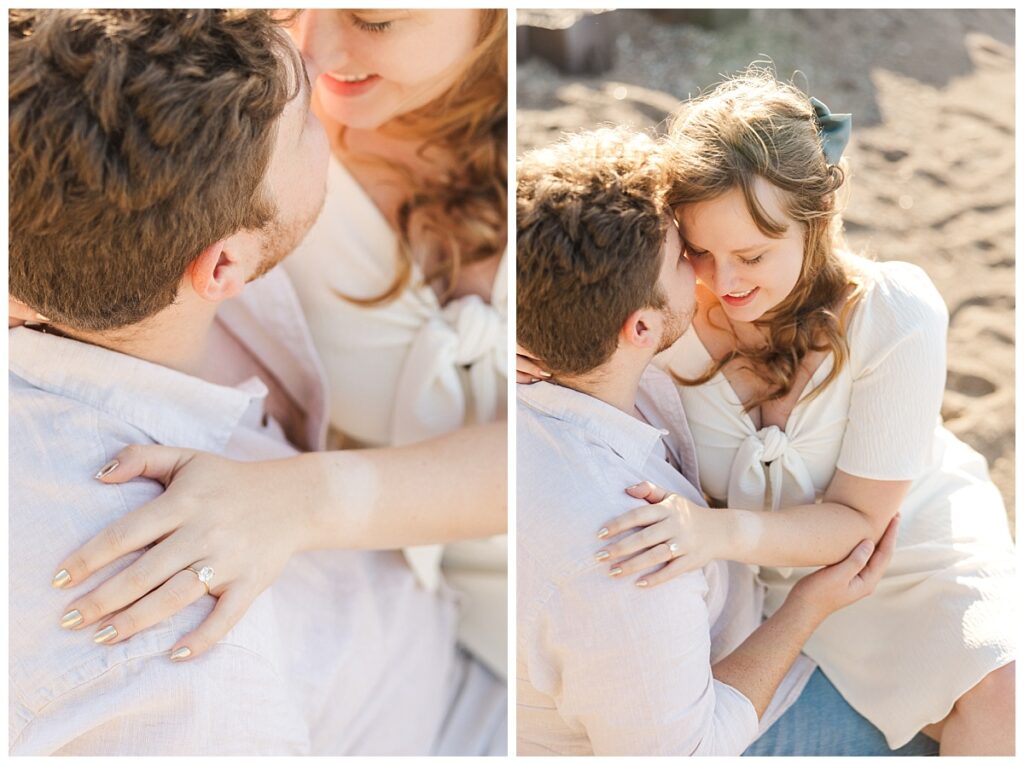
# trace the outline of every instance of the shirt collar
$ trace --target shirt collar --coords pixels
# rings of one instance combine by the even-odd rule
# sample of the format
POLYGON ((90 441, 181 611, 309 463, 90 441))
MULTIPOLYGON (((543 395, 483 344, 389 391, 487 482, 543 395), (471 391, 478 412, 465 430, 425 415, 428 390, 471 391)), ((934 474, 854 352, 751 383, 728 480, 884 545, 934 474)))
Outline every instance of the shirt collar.
POLYGON ((542 381, 534 384, 517 386, 517 396, 521 403, 537 411, 560 420, 575 424, 591 436, 602 442, 633 468, 642 470, 650 458, 655 448, 668 431, 657 428, 599 399, 584 393, 552 383, 542 381))
POLYGON ((157 443, 207 451, 222 451, 245 413, 255 400, 265 398, 268 389, 255 377, 235 387, 217 385, 166 367, 94 345, 22 327, 9 332, 9 370, 36 388, 79 401, 136 427, 157 443))

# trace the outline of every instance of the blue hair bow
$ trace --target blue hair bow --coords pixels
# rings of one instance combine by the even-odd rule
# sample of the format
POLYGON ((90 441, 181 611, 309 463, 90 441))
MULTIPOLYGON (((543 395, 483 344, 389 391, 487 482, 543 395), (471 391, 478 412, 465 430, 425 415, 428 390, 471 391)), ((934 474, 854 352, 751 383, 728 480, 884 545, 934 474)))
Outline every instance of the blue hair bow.
POLYGON ((852 115, 847 113, 839 114, 833 114, 825 104, 812 96, 810 102, 814 110, 816 122, 820 133, 826 162, 831 165, 839 162, 851 136, 852 115))

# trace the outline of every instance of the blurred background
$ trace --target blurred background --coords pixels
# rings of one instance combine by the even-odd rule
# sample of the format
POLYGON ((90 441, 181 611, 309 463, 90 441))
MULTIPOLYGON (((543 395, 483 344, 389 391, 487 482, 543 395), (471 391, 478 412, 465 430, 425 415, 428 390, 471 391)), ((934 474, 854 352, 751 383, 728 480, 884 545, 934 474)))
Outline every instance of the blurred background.
POLYGON ((949 428, 986 457, 1014 524, 1014 275, 1014 10, 755 10, 707 10, 519 11, 517 22, 517 136, 519 152, 555 141, 562 132, 612 123, 657 130, 679 102, 759 59, 773 61, 778 75, 825 102, 833 111, 853 113, 853 138, 846 154, 851 163, 852 183, 844 219, 851 249, 884 260, 904 260, 925 268, 943 295, 950 312, 948 375, 943 415, 949 428))

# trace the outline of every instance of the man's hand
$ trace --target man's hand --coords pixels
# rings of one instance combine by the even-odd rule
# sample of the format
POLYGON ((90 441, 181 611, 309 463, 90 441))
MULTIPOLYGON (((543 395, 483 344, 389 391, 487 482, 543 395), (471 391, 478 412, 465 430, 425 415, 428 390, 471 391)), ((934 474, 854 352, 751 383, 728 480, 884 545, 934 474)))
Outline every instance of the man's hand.
POLYGON ((895 545, 899 518, 898 513, 890 522, 876 548, 870 540, 862 540, 844 560, 814 572, 796 583, 787 597, 785 605, 796 607, 820 621, 832 613, 843 608, 872 593, 889 565, 895 545))

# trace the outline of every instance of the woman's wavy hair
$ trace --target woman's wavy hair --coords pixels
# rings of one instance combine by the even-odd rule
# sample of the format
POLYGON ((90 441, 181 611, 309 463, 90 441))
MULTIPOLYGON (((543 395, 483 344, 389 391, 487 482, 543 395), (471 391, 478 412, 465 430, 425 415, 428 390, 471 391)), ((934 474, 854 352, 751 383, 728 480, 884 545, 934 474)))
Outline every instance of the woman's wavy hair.
POLYGON ((736 348, 695 379, 676 378, 683 385, 697 385, 709 381, 728 363, 740 357, 768 385, 766 392, 745 405, 746 411, 790 393, 801 363, 810 351, 831 351, 835 361, 827 378, 810 394, 812 398, 834 380, 849 357, 844 328, 850 310, 863 291, 863 283, 851 264, 840 256, 842 225, 836 195, 845 182, 844 164, 827 164, 814 112, 808 97, 793 85, 779 81, 771 69, 754 64, 738 76, 726 80, 712 90, 683 104, 670 124, 668 139, 671 174, 669 202, 673 208, 716 198, 733 189, 740 189, 756 226, 768 237, 779 237, 787 230, 786 222, 772 219, 761 205, 755 190, 755 179, 762 178, 779 190, 785 216, 805 227, 803 264, 795 287, 783 301, 754 324, 767 330, 767 344, 757 349, 736 348), (844 307, 837 315, 834 308, 842 303, 844 307))
POLYGON ((460 72, 455 84, 432 102, 396 118, 381 128, 391 135, 424 139, 420 152, 438 148, 452 158, 451 167, 441 180, 416 178, 406 168, 385 162, 409 181, 414 189, 401 204, 398 213, 398 270, 392 284, 381 294, 367 299, 344 295, 345 300, 362 305, 379 305, 395 299, 410 283, 413 262, 432 264, 423 277, 427 284, 439 279, 446 287, 441 299, 447 299, 458 278, 461 267, 500 253, 507 244, 507 11, 502 9, 481 9, 479 40, 468 56, 460 62, 460 72))

